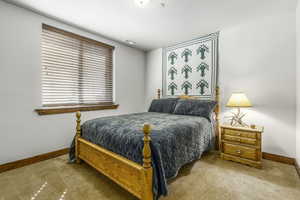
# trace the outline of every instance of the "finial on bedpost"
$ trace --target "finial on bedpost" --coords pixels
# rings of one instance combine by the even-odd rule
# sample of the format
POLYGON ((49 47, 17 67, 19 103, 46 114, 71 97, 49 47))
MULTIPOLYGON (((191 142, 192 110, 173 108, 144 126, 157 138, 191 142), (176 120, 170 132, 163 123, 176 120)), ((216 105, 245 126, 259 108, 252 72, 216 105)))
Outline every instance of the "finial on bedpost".
POLYGON ((159 89, 157 89, 157 99, 160 99, 161 95, 161 90, 159 89))
POLYGON ((149 124, 144 124, 143 129, 144 135, 143 142, 144 140, 143 155, 143 167, 146 168, 151 168, 151 155, 150 140, 151 142, 150 134, 151 128, 149 124))
POLYGON ((79 163, 80 163, 79 152, 78 139, 80 138, 81 134, 81 114, 79 110, 77 113, 76 111, 76 129, 75 144, 75 152, 76 162, 79 163))

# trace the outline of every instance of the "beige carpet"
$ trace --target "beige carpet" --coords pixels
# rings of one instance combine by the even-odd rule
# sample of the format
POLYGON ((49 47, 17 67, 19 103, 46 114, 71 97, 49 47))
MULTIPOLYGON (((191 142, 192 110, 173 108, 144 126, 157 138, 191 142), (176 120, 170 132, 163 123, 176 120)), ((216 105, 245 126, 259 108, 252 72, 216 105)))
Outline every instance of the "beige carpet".
MULTIPOLYGON (((169 182, 169 195, 160 199, 163 200, 214 200, 218 199, 223 200, 296 200, 300 200, 300 180, 294 166, 263 160, 264 168, 261 170, 231 162, 221 160, 216 153, 210 153, 203 156, 201 160, 188 165, 183 168, 177 178, 169 182)), ((45 161, 32 165, 2 173, 0 173, 0 200, 136 200, 136 198, 102 175, 90 167, 85 164, 80 165, 72 164, 67 164, 67 156, 62 156, 57 158, 45 161)))

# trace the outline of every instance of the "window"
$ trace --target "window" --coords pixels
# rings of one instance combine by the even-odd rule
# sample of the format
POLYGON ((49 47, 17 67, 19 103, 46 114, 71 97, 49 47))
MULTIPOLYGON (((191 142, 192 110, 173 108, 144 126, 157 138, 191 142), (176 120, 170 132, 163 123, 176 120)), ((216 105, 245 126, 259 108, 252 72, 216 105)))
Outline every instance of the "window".
POLYGON ((90 39, 43 24, 42 29, 42 106, 45 107, 72 106, 105 105, 113 105, 113 47, 103 43, 90 39))

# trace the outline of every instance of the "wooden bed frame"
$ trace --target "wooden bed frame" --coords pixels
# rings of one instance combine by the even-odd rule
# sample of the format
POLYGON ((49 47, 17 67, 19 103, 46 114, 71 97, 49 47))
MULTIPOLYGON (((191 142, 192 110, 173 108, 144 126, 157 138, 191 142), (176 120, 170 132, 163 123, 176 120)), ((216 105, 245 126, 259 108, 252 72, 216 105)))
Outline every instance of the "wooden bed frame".
MULTIPOLYGON (((76 162, 79 163, 83 160, 91 166, 109 178, 134 195, 138 198, 142 200, 153 200, 152 183, 153 170, 151 164, 151 154, 150 143, 151 139, 150 136, 151 128, 149 124, 144 124, 143 129, 144 136, 143 139, 144 143, 143 152, 143 164, 141 165, 130 160, 124 157, 105 149, 86 140, 81 137, 81 113, 77 111, 76 115, 77 121, 75 141, 75 150, 76 162)), ((216 133, 216 149, 220 148, 219 147, 219 141, 218 137, 219 129, 219 114, 220 110, 219 99, 219 87, 216 88, 216 100, 218 103, 215 109, 216 117, 217 128, 216 133)), ((160 88, 157 92, 157 97, 160 98, 160 88)), ((183 96, 180 98, 190 98, 187 96, 183 96)))

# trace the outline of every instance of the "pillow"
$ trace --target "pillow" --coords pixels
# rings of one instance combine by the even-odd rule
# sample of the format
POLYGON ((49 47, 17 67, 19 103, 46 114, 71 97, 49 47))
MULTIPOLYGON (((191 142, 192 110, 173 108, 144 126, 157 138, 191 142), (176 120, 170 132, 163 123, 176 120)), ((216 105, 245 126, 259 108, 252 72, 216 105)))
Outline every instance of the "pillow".
POLYGON ((153 100, 149 109, 148 112, 154 112, 169 113, 173 113, 176 105, 176 103, 178 100, 178 98, 167 98, 163 99, 155 99, 153 100))
POLYGON ((187 99, 182 99, 178 100, 175 108, 173 113, 175 114, 182 115, 186 115, 199 116, 207 118, 210 122, 211 121, 211 117, 214 109, 216 107, 217 103, 216 101, 205 100, 187 99))

